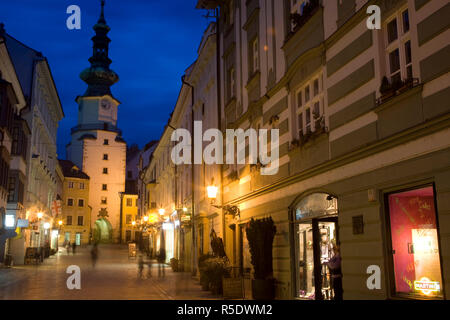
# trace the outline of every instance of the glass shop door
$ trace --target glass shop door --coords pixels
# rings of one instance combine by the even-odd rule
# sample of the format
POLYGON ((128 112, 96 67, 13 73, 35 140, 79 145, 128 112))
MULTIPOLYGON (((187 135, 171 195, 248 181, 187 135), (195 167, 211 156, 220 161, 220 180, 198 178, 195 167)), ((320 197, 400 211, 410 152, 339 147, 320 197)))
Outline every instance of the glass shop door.
POLYGON ((333 299, 334 295, 331 282, 331 276, 329 268, 327 264, 334 255, 334 247, 338 241, 338 222, 337 217, 329 217, 300 223, 296 225, 297 278, 297 297, 306 299, 329 300, 333 299))
POLYGON ((312 221, 307 223, 301 223, 296 226, 297 242, 298 263, 297 264, 298 271, 297 282, 297 291, 298 297, 309 299, 314 299, 315 288, 314 273, 314 263, 313 240, 313 232, 312 221))

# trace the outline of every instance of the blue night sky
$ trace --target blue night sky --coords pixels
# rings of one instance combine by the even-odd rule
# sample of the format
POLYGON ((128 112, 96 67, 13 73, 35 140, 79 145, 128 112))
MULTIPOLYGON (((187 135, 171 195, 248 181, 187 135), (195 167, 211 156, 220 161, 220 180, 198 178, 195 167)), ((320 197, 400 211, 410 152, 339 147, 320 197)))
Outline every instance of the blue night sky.
MULTIPOLYGON (((112 93, 123 104, 119 107, 118 124, 128 145, 136 142, 141 148, 148 142, 159 138, 176 102, 181 84, 181 77, 188 66, 196 59, 197 50, 203 33, 209 22, 202 16, 207 12, 195 9, 196 0, 106 0, 105 18, 112 31, 107 35, 112 39, 109 55, 113 62, 110 67, 119 74, 120 81, 112 87, 112 93)), ((89 65, 88 59, 92 53, 92 43, 90 39, 94 34, 92 27, 100 16, 100 0, 17 0, 13 1, 0 1, 0 22, 5 23, 6 32, 18 40, 38 51, 42 52, 49 62, 66 117, 60 122, 58 132, 58 155, 65 158, 65 146, 70 140, 70 128, 76 125, 78 108, 75 102, 76 96, 84 93, 87 86, 79 77, 80 72, 89 65), (68 30, 65 22, 69 16, 66 12, 68 5, 78 5, 81 9, 81 30, 68 30)))

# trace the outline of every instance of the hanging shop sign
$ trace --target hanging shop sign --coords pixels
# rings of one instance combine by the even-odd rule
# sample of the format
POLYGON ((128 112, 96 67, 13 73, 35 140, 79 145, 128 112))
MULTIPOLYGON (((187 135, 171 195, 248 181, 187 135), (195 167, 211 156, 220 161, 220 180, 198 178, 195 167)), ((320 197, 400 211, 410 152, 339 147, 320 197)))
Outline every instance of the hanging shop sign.
POLYGON ((17 223, 17 227, 24 228, 28 228, 29 226, 29 220, 25 219, 18 219, 17 223))

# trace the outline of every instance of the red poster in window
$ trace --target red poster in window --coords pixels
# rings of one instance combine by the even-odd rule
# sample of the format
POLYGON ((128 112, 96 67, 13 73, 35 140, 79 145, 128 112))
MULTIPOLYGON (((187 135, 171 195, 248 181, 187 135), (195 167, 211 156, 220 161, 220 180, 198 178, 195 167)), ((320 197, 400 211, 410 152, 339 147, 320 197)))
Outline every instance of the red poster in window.
POLYGON ((389 204, 393 257, 395 277, 396 292, 409 293, 423 295, 436 295, 442 292, 441 287, 441 278, 436 215, 434 203, 434 193, 432 187, 418 189, 389 195, 389 204))

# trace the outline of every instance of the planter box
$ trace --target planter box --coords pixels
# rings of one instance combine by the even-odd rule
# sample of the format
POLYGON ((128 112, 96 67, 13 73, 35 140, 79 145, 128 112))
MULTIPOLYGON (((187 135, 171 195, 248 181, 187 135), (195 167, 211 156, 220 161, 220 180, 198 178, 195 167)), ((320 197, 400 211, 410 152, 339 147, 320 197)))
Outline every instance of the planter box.
POLYGON ((244 291, 243 287, 244 287, 243 279, 241 278, 223 278, 223 295, 224 299, 243 299, 244 297, 244 291))

